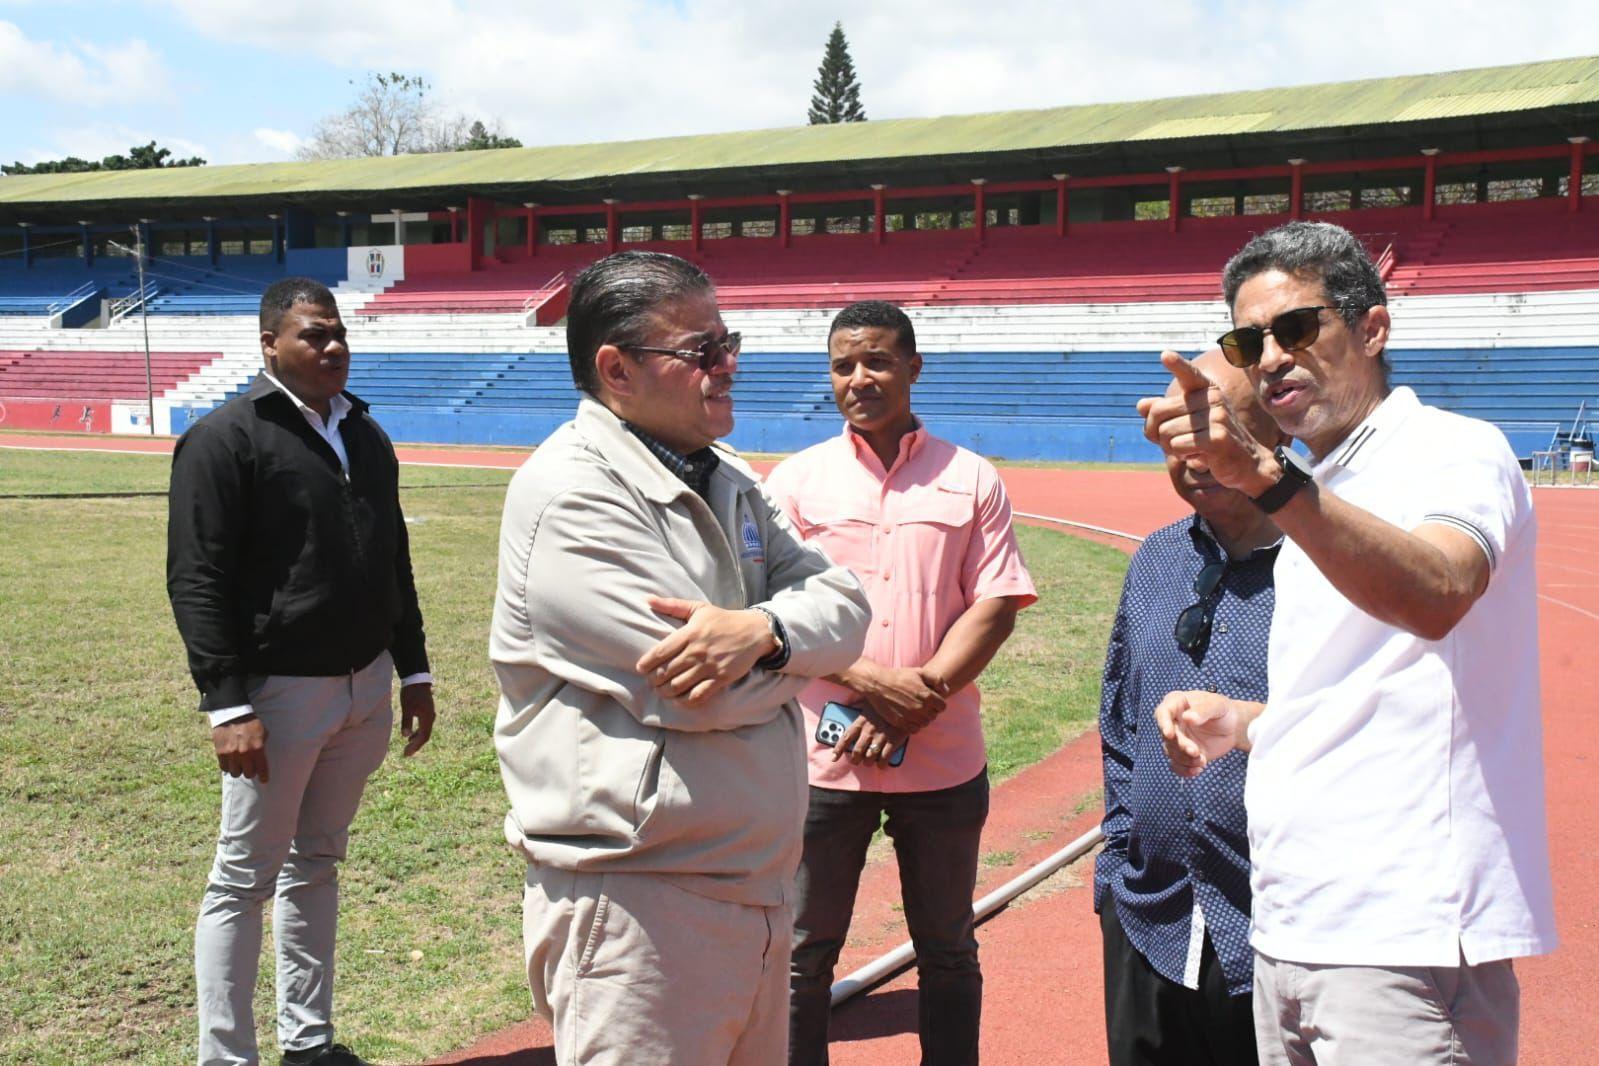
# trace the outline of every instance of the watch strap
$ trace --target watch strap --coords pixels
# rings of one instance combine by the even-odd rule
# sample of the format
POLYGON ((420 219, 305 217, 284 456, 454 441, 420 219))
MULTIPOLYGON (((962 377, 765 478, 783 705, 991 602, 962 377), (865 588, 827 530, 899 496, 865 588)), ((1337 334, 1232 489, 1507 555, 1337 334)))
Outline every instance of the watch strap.
POLYGON ((790 656, 790 648, 785 628, 779 616, 774 611, 762 606, 751 607, 767 617, 772 634, 779 646, 776 650, 756 662, 755 667, 769 671, 778 671, 788 664, 790 656))
POLYGON ((1266 514, 1273 514, 1287 504, 1297 492, 1312 480, 1311 472, 1297 456, 1293 456, 1284 448, 1280 446, 1273 452, 1283 472, 1276 484, 1259 496, 1251 499, 1266 514))

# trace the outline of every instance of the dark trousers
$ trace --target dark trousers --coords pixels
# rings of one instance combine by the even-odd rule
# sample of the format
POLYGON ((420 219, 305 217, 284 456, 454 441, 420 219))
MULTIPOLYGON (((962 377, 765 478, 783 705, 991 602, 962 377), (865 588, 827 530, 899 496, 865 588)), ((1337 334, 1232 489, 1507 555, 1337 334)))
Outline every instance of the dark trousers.
POLYGON ((845 941, 868 846, 880 822, 895 845, 906 920, 915 947, 919 981, 918 1020, 923 1066, 966 1066, 977 1063, 982 982, 972 912, 981 831, 989 809, 986 768, 969 782, 944 790, 896 794, 811 788, 797 888, 796 914, 790 984, 790 1066, 826 1066, 831 980, 845 941))
POLYGON ((1257 1066, 1257 1056, 1251 994, 1231 996, 1207 933, 1201 958, 1198 990, 1189 989, 1158 974, 1127 938, 1117 915, 1115 900, 1107 895, 1101 913, 1104 953, 1106 1027, 1110 1066, 1257 1066))

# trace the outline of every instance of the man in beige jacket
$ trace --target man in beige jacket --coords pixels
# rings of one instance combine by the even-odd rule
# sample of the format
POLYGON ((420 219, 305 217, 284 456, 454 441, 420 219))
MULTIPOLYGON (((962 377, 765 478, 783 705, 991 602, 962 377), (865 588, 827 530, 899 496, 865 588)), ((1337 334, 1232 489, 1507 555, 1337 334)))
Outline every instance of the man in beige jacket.
POLYGON ((576 418, 553 433, 513 478, 505 504, 490 651, 502 693, 494 737, 511 806, 506 836, 528 859, 524 906, 525 951, 535 1007, 555 1025, 557 1063, 767 1066, 785 1061, 791 896, 806 805, 805 744, 794 696, 810 679, 839 672, 860 657, 869 618, 868 602, 856 578, 800 539, 743 462, 712 443, 731 431, 739 336, 726 331, 709 278, 681 258, 627 251, 593 264, 574 283, 566 333, 574 380, 584 394, 576 418))

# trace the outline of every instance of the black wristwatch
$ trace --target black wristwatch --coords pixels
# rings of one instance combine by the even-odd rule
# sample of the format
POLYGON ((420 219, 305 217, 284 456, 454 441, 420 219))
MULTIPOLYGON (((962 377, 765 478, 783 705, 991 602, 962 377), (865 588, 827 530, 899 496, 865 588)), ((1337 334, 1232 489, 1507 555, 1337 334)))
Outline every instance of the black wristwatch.
POLYGON ((1272 514, 1280 509, 1305 485, 1313 480, 1312 468, 1302 455, 1280 444, 1273 453, 1282 469, 1282 475, 1276 484, 1258 497, 1253 497, 1252 501, 1265 513, 1272 514))
POLYGON ((753 605, 750 609, 757 611, 766 616, 772 635, 778 646, 775 650, 755 663, 754 667, 776 672, 788 664, 790 656, 790 650, 785 626, 775 612, 763 606, 753 605))

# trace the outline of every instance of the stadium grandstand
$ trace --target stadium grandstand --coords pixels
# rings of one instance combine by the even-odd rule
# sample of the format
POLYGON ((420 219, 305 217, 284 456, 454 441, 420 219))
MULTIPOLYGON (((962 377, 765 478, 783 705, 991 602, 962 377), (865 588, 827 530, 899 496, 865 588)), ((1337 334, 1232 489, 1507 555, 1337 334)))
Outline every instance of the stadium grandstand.
POLYGON ((371 402, 396 440, 529 445, 569 416, 575 404, 560 327, 572 276, 599 256, 624 247, 664 250, 696 260, 717 282, 729 326, 744 331, 735 446, 791 451, 837 430, 820 351, 830 314, 855 298, 888 298, 911 308, 927 363, 917 407, 944 435, 994 457, 1149 461, 1133 401, 1165 387, 1157 350, 1198 351, 1229 325, 1218 291, 1222 263, 1253 234, 1292 218, 1336 220, 1366 241, 1402 311, 1390 352, 1396 382, 1414 386, 1424 400, 1498 423, 1521 455, 1589 449, 1599 390, 1599 144, 1599 57, 1449 73, 1147 101, 579 145, 370 159, 11 177, 0 180, 0 427, 176 433, 246 385, 261 361, 253 315, 260 290, 278 276, 305 273, 335 285, 356 350, 350 389, 371 402))

